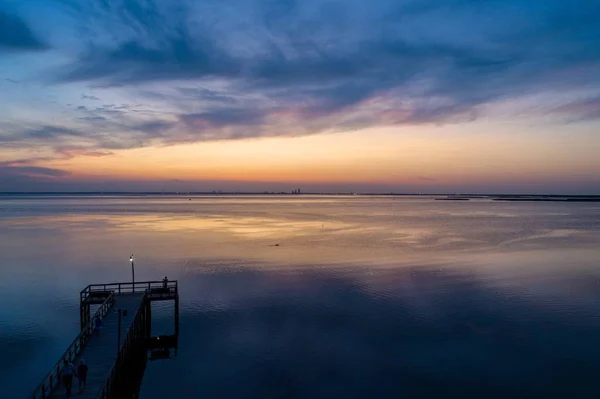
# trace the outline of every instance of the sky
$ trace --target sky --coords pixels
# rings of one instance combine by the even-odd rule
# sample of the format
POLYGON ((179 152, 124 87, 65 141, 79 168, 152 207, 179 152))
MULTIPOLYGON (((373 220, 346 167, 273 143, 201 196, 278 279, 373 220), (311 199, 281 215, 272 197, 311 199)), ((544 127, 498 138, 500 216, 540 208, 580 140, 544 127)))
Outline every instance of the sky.
POLYGON ((0 0, 0 191, 287 191, 420 192, 600 194, 600 2, 596 0, 202 0, 0 0))

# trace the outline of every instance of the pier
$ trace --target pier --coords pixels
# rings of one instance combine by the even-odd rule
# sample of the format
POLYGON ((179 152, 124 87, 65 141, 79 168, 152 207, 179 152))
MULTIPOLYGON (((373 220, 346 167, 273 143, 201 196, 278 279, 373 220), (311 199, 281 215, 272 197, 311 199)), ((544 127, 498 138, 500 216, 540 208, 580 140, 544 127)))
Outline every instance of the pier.
POLYGON ((148 358, 148 350, 154 350, 151 360, 170 357, 159 354, 169 353, 172 347, 176 350, 179 332, 179 294, 177 281, 145 281, 147 282, 98 284, 89 285, 80 292, 80 332, 43 380, 35 389, 30 398, 35 399, 46 399, 65 396, 65 389, 62 383, 61 372, 63 363, 65 359, 77 366, 82 358, 88 366, 87 384, 82 394, 78 394, 77 377, 73 382, 72 396, 87 399, 135 398, 139 391, 148 358), (152 301, 174 301, 174 334, 169 336, 151 337, 152 301), (103 319, 103 326, 99 333, 96 332, 95 320, 98 315, 103 319))

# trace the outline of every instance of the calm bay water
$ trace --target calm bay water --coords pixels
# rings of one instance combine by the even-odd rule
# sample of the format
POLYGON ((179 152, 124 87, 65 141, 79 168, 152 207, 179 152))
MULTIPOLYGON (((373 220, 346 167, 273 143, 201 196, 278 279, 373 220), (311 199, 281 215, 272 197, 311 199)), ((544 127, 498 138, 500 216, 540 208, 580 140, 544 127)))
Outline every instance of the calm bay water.
MULTIPOLYGON (((178 358, 148 363, 140 398, 332 398, 400 397, 599 398, 600 352, 600 203, 508 203, 485 200, 435 201, 429 197, 46 197, 0 197, 0 382, 5 389, 2 398, 26 398, 78 332, 78 292, 89 283, 131 281, 129 255, 136 254, 136 280, 179 279, 181 294, 181 318, 178 358)), ((152 332, 172 332, 171 307, 158 305, 152 332)))

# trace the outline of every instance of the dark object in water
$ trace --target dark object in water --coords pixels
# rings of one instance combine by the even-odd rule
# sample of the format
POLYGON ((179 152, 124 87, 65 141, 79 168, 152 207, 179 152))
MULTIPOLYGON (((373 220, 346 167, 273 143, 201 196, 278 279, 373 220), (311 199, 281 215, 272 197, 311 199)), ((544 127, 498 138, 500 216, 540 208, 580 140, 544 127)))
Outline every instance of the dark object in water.
POLYGON ((147 341, 147 348, 149 359, 150 360, 171 359, 175 357, 177 353, 177 349, 178 339, 177 335, 158 335, 160 336, 150 337, 147 341))
POLYGON ((175 347, 177 344, 177 335, 158 335, 160 336, 149 337, 147 343, 147 349, 159 349, 167 347, 175 347))

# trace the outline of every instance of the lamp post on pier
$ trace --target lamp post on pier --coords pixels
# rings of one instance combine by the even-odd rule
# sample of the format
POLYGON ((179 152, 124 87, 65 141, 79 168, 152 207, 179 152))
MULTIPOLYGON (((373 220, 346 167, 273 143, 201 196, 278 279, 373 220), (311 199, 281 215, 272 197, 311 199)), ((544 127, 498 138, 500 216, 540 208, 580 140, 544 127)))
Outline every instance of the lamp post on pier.
POLYGON ((135 275, 134 262, 134 258, 133 254, 132 254, 129 259, 131 263, 132 273, 132 284, 133 282, 132 288, 132 292, 135 292, 135 275))

